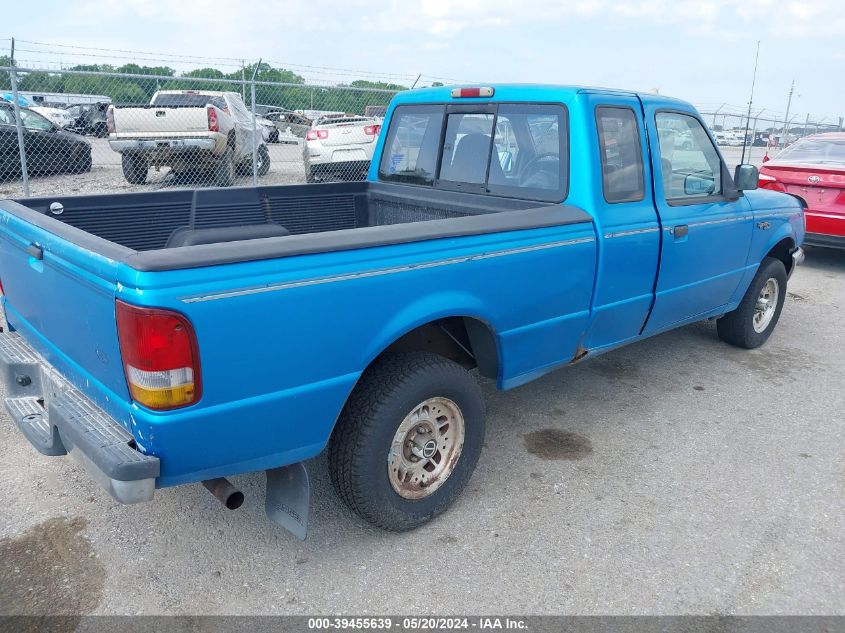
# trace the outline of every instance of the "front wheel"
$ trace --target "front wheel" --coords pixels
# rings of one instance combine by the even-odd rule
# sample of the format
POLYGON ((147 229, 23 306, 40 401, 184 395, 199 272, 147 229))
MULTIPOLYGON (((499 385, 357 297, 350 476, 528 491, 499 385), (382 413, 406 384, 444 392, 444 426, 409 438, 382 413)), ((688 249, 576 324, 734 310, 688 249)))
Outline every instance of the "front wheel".
POLYGON ((786 294, 787 275, 783 262, 774 258, 765 258, 762 263, 742 300, 736 309, 717 320, 717 331, 720 338, 731 345, 748 349, 759 347, 769 338, 780 317, 786 294))
POLYGON ((349 507, 368 522, 389 531, 406 531, 424 524, 445 510, 459 495, 471 476, 480 455, 485 429, 483 399, 477 382, 463 367, 449 360, 426 351, 388 355, 367 369, 346 404, 329 443, 328 456, 331 479, 338 494, 349 507))

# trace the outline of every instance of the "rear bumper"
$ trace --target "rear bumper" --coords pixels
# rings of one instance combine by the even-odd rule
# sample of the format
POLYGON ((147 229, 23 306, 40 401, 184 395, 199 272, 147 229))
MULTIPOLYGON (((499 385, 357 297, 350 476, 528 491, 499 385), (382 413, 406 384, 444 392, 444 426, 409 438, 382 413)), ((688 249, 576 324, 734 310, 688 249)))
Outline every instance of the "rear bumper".
POLYGON ((185 152, 208 151, 214 150, 217 144, 215 138, 187 138, 183 139, 142 140, 138 139, 113 139, 109 141, 111 149, 119 153, 153 153, 173 155, 185 152))
POLYGON ((52 456, 70 454, 78 459, 92 478, 110 493, 117 501, 129 504, 153 499, 156 478, 160 475, 160 462, 157 457, 146 455, 136 450, 134 437, 123 427, 99 408, 48 364, 21 336, 13 332, 3 332, 0 336, 0 367, 6 395, 4 403, 10 416, 22 433, 40 453, 52 456))
POLYGON ((808 233, 805 234, 804 245, 840 249, 845 249, 845 236, 835 235, 829 235, 818 233, 808 233))

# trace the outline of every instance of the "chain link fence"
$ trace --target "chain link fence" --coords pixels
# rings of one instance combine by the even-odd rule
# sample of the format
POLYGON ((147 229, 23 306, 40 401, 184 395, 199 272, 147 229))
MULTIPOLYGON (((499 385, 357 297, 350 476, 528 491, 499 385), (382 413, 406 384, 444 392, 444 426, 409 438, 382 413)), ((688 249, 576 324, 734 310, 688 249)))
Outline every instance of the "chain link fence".
MULTIPOLYGON (((32 196, 129 192, 169 188, 271 185, 363 179, 370 162, 387 105, 395 93, 413 86, 365 80, 314 81, 260 62, 227 74, 212 67, 175 74, 171 69, 129 65, 117 72, 86 68, 62 69, 0 65, 0 198, 32 196)), ((753 111, 750 116, 726 105, 698 107, 720 146, 737 148, 736 163, 744 142, 749 163, 810 134, 842 130, 842 120, 812 120, 809 115, 782 115, 764 110, 753 111)))
POLYGON ((320 85, 255 79, 259 64, 241 80, 226 78, 218 71, 191 71, 180 76, 72 70, 53 70, 0 66, 0 197, 131 192, 175 187, 182 188, 271 185, 363 179, 366 175, 387 105, 400 86, 386 88, 357 85, 320 85))

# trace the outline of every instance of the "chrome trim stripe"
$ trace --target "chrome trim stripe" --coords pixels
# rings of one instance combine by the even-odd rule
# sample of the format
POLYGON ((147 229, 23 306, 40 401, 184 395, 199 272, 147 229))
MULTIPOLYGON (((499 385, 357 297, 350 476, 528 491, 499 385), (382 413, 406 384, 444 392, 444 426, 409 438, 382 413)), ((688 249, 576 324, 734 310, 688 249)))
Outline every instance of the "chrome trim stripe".
POLYGON ((594 242, 596 238, 590 237, 585 237, 523 247, 428 262, 348 274, 295 281, 250 288, 239 289, 212 294, 180 297, 180 301, 184 303, 195 303, 227 298, 250 295, 296 288, 372 277, 444 266, 472 261, 488 259, 511 255, 544 250, 565 246, 594 242))
MULTIPOLYGON (((689 223, 685 225, 690 228, 736 222, 755 219, 750 215, 745 216, 741 216, 721 218, 716 220, 711 220, 689 223)), ((664 229, 671 234, 674 230, 675 226, 664 227, 664 229)))
POLYGON ((650 227, 646 228, 626 230, 622 231, 606 233, 604 235, 604 239, 611 239, 620 237, 624 237, 633 235, 644 234, 655 232, 659 232, 659 227, 650 227))

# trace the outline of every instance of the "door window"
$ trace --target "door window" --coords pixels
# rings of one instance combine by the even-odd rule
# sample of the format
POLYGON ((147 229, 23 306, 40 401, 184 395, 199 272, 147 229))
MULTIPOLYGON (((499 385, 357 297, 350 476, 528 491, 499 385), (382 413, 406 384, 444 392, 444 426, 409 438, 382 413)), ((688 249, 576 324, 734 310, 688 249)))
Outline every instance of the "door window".
POLYGON ((690 115, 664 112, 656 115, 655 119, 659 143, 659 150, 662 172, 664 194, 666 201, 691 200, 722 194, 721 160, 704 127, 699 120, 690 115))
POLYGON ((606 106, 596 108, 596 118, 600 151, 604 199, 610 203, 639 201, 644 199, 644 172, 639 129, 634 111, 628 108, 606 106))

